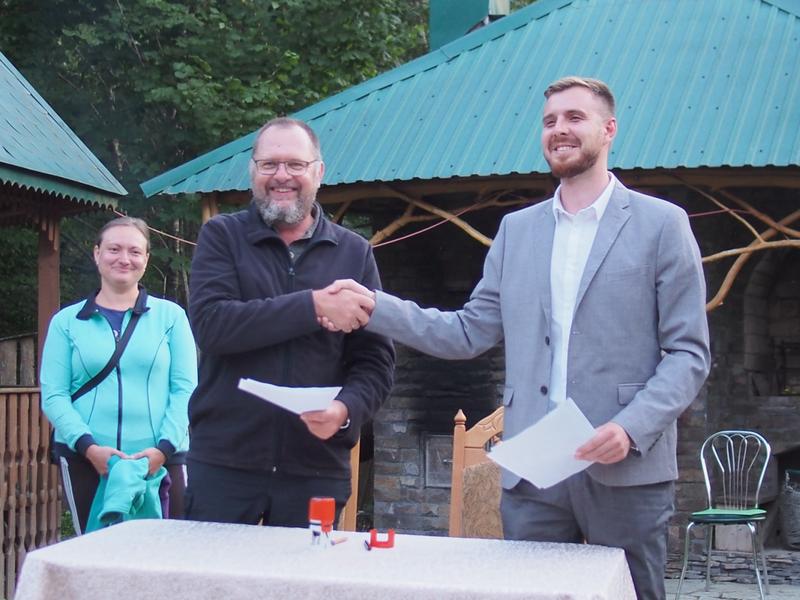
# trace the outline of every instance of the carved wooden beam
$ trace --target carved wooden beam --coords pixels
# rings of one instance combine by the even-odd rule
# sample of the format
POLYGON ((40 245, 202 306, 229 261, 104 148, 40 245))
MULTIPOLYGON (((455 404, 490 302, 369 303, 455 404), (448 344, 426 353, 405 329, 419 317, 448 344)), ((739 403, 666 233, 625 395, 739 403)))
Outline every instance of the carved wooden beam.
POLYGON ((770 227, 774 228, 778 231, 790 237, 800 237, 800 231, 786 227, 773 220, 770 216, 763 213, 745 201, 739 198, 727 190, 719 190, 720 194, 728 198, 770 227))
POLYGON ((352 204, 352 200, 348 200, 341 205, 338 209, 333 217, 333 222, 337 223, 341 223, 341 221, 352 204))
MULTIPOLYGON (((767 244, 766 242, 778 233, 778 228, 770 228, 760 234, 761 241, 756 239, 747 247, 752 250, 738 249, 743 250, 729 270, 724 279, 717 293, 706 305, 707 313, 715 309, 723 303, 733 284, 738 274, 752 255, 754 251, 767 249, 770 246, 774 247, 777 243, 767 244)), ((800 219, 800 210, 792 213, 779 221, 777 225, 786 226, 800 219)), ((725 256, 718 256, 724 253, 719 253, 703 259, 703 263, 715 261, 725 256)), ((735 251, 725 251, 725 253, 733 252, 735 251)))
POLYGON ((492 240, 470 225, 455 215, 443 209, 437 207, 429 203, 393 188, 392 186, 386 185, 385 188, 389 193, 397 196, 410 204, 427 211, 449 221, 466 232, 472 238, 487 246, 491 244, 492 240))
POLYGON ((704 197, 708 199, 723 210, 729 215, 743 224, 753 235, 753 236, 762 241, 759 234, 754 227, 738 214, 709 193, 689 183, 684 181, 680 177, 676 176, 675 177, 677 181, 704 197))

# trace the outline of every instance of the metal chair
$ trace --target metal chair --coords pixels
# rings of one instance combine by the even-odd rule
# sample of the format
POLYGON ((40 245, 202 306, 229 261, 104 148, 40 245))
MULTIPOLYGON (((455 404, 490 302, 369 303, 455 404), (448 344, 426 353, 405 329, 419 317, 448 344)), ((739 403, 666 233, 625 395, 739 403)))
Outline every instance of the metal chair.
MULTIPOLYGON (((683 566, 675 599, 680 598, 681 589, 687 569, 692 528, 696 525, 711 526, 746 525, 751 533, 754 569, 761 599, 769 593, 767 568, 762 543, 757 536, 757 525, 766 519, 766 511, 759 507, 759 495, 771 452, 770 444, 759 434, 751 431, 725 430, 709 436, 701 446, 700 459, 706 485, 708 506, 705 510, 692 513, 686 528, 683 566), (763 570, 763 585, 758 563, 760 553, 763 570)), ((707 533, 706 592, 710 589, 710 562, 713 532, 710 528, 707 533)))

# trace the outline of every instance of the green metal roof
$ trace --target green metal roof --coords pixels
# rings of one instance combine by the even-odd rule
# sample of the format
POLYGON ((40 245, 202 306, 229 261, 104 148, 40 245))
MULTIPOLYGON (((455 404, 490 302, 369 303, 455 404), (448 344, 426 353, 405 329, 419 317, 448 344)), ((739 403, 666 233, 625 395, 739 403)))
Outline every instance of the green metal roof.
POLYGON ((486 19, 499 14, 507 15, 509 11, 508 0, 502 3, 490 0, 433 0, 428 3, 429 7, 429 48, 436 49, 463 36, 486 19))
MULTIPOLYGON (((610 166, 617 169, 790 166, 800 164, 800 6, 797 0, 541 0, 420 58, 298 112, 319 133, 327 166, 324 185, 549 172, 540 150, 542 93, 548 84, 565 75, 593 76, 607 81, 617 96, 620 133, 611 151, 610 166)), ((254 132, 141 184, 145 194, 247 190, 249 186, 247 165, 254 132)))
POLYGON ((124 188, 70 129, 1 52, 0 55, 0 182, 98 204, 116 206, 116 196, 128 194, 124 188))

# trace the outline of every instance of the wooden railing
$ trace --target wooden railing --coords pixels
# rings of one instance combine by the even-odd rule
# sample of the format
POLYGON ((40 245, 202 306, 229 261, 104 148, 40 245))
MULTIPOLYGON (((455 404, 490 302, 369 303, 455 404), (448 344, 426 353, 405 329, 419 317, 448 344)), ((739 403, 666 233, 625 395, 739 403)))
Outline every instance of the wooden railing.
POLYGON ((40 410, 40 391, 36 384, 36 359, 35 336, 29 335, 0 339, 0 509, 2 513, 0 524, 0 539, 2 543, 2 560, 0 564, 0 598, 13 598, 18 572, 28 551, 58 541, 61 510, 57 468, 49 464, 49 423, 40 410))
POLYGON ((36 378, 36 336, 31 334, 0 338, 0 387, 9 386, 35 386, 38 382, 36 378))
POLYGON ((27 551, 58 541, 61 513, 57 469, 49 463, 48 455, 49 437, 49 425, 40 408, 40 393, 37 387, 16 387, 12 388, 0 388, 0 503, 3 518, 0 526, 3 554, 0 570, 0 594, 9 600, 13 595, 18 572, 27 551))

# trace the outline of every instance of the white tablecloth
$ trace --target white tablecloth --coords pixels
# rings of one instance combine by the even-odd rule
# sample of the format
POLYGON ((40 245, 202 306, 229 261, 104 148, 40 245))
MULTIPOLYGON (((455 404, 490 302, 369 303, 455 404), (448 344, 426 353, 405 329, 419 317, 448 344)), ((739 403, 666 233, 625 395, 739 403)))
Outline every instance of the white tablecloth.
POLYGON ((56 598, 78 598, 82 600, 199 599, 309 599, 430 600, 495 598, 624 600, 636 598, 623 551, 599 546, 397 535, 394 548, 366 550, 363 543, 368 533, 343 533, 349 540, 330 548, 311 547, 309 530, 177 521, 134 520, 29 553, 24 562, 15 600, 48 600, 56 598))

